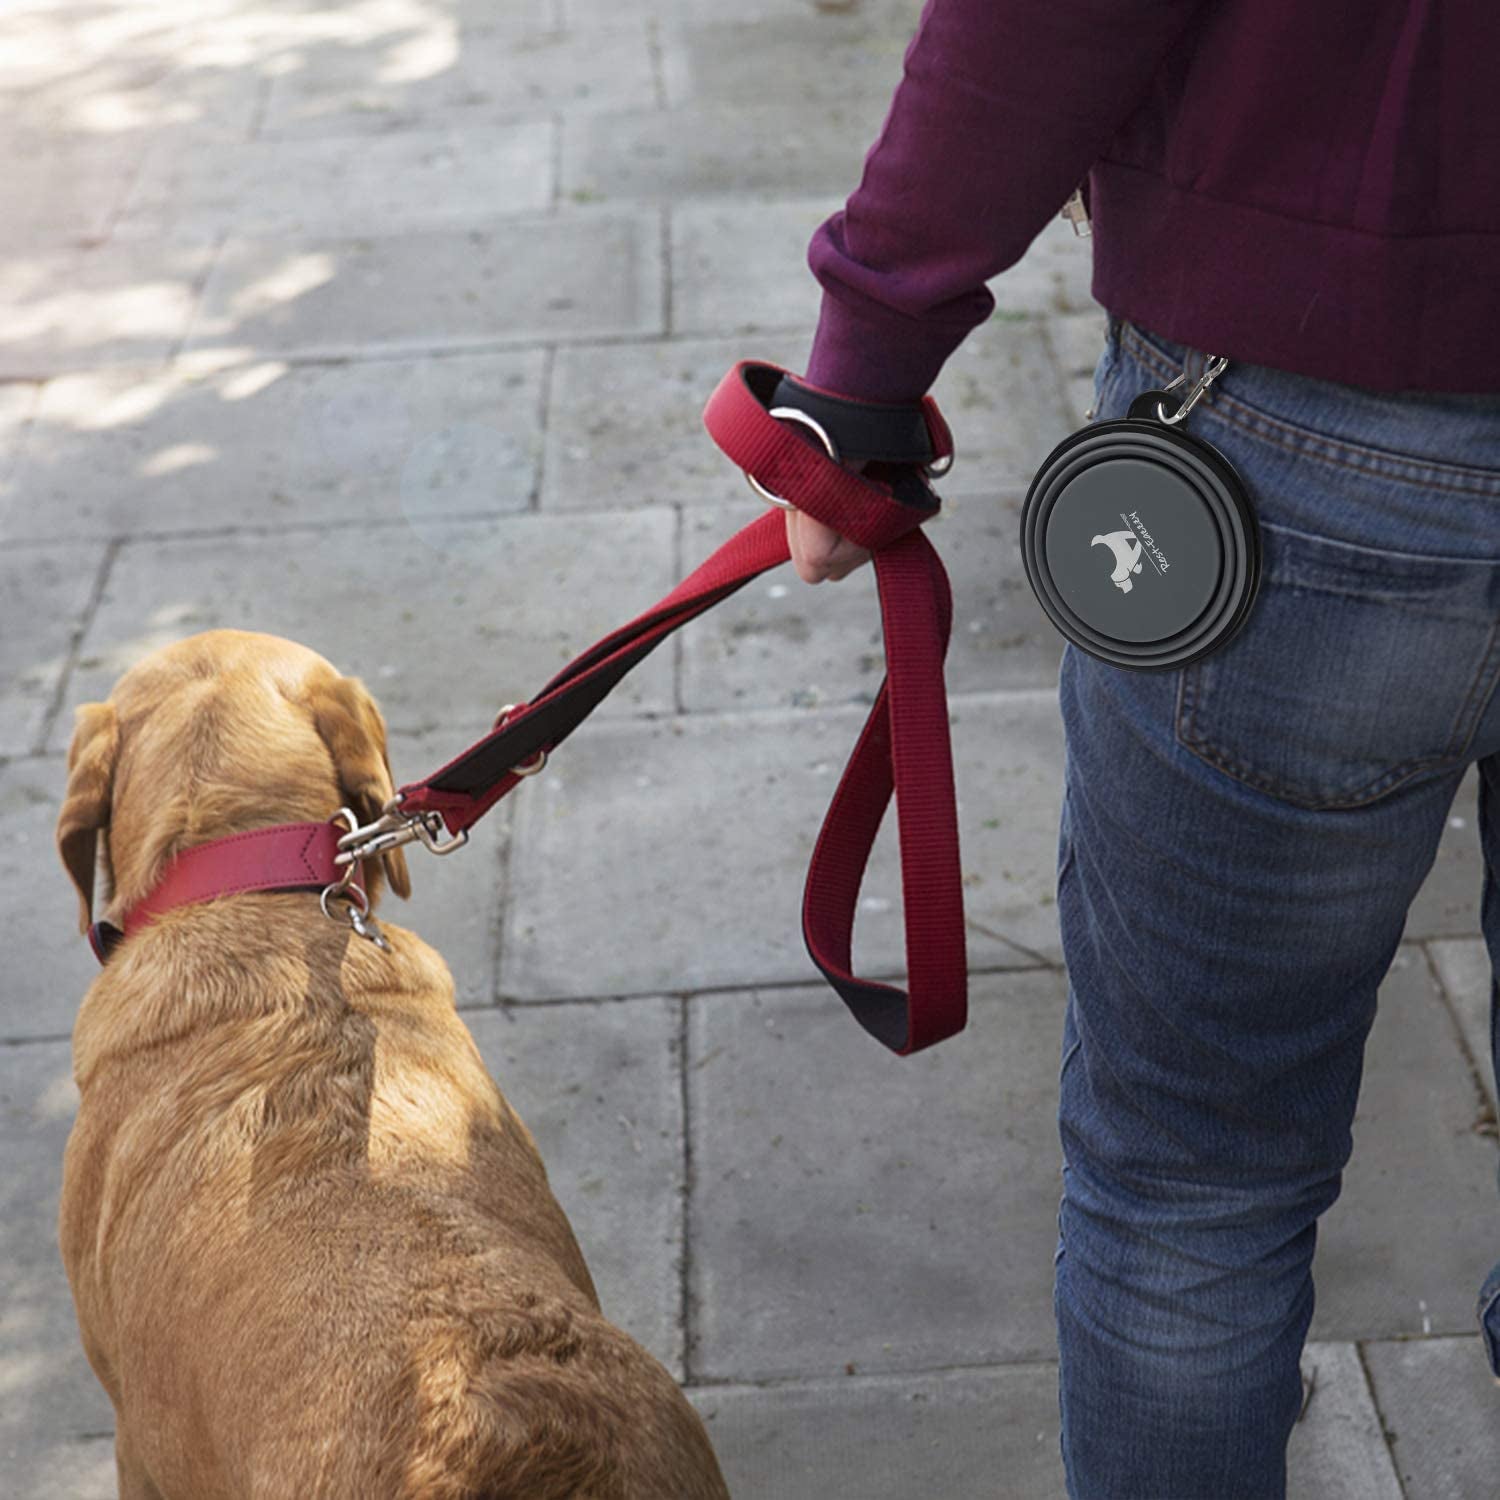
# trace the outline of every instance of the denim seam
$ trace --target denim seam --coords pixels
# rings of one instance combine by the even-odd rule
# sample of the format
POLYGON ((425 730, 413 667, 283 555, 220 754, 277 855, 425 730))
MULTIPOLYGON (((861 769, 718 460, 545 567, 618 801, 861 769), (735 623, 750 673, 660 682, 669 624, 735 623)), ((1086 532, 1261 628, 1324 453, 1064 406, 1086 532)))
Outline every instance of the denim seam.
MULTIPOLYGON (((1378 478, 1414 482, 1430 488, 1456 494, 1490 496, 1500 495, 1500 478, 1472 483, 1453 482, 1461 474, 1457 466, 1428 464, 1345 444, 1301 426, 1270 417, 1221 390, 1204 392, 1203 403, 1227 423, 1294 456, 1307 456, 1335 467, 1378 478), (1352 462, 1341 453, 1374 461, 1352 462), (1297 442, 1287 442, 1280 434, 1292 435, 1297 442), (1233 412, 1245 413, 1243 419, 1233 412)), ((1182 373, 1163 354, 1136 334, 1132 326, 1121 334, 1135 356, 1154 370, 1166 374, 1182 373)))
POLYGON ((1404 781, 1425 771, 1451 765, 1456 757, 1452 753, 1408 759, 1345 797, 1308 801, 1304 790, 1277 781, 1240 765, 1200 732, 1196 724, 1199 674, 1197 663, 1182 669, 1179 684, 1175 730, 1178 742, 1187 750, 1240 782, 1310 811, 1350 810, 1369 804, 1404 781))

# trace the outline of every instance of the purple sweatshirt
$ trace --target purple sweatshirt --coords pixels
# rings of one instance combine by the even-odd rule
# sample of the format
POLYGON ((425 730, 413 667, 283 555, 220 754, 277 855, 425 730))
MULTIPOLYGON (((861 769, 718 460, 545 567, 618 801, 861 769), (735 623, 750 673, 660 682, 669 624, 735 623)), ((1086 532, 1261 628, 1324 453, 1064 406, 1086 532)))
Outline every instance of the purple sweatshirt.
POLYGON ((1347 6, 1297 0, 928 0, 881 132, 867 154, 859 187, 812 236, 807 260, 824 293, 806 379, 862 400, 907 401, 927 392, 948 356, 996 305, 984 283, 1017 262, 1041 230, 1072 233, 1054 219, 1079 185, 1092 218, 1093 296, 1109 312, 1208 353, 1379 390, 1500 391, 1500 0, 1369 0, 1347 6))

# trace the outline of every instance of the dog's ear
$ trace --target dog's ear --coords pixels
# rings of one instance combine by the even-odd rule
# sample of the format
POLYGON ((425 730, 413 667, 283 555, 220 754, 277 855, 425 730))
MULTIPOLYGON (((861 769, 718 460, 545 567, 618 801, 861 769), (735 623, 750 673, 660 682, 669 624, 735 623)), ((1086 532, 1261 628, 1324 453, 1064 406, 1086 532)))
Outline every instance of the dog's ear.
POLYGON ((86 933, 90 925, 98 833, 110 823, 113 782, 118 739, 116 715, 112 703, 85 703, 76 710, 75 727, 68 758, 68 781, 56 828, 56 840, 61 859, 80 896, 80 930, 86 933))
MULTIPOLYGON (((314 682, 310 694, 316 729, 332 757, 344 802, 365 825, 376 820, 395 789, 388 758, 385 723, 373 699, 358 677, 325 676, 314 682)), ((404 854, 399 848, 383 853, 381 862, 392 889, 404 899, 410 895, 410 880, 404 854)))

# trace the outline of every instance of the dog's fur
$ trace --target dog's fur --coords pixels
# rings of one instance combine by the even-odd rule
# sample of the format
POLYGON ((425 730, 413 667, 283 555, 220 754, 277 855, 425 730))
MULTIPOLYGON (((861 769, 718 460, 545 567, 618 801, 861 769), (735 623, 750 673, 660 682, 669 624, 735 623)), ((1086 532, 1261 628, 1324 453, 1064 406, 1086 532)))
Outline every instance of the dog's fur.
MULTIPOLYGON (((454 1007, 452 979, 440 956, 409 931, 383 923, 388 953, 321 914, 317 893, 255 893, 174 909, 122 944, 86 994, 73 1035, 80 1106, 65 1157, 59 1237, 87 1356, 115 1406, 121 1500, 722 1500, 728 1493, 700 1420, 662 1365, 601 1315, 590 1275, 527 1129, 496 1088, 454 1007)), ((57 843, 87 912, 102 834, 101 874, 116 918, 145 895, 181 849, 274 823, 324 819, 345 804, 369 822, 392 793, 383 722, 366 689, 302 646, 265 635, 215 630, 159 651, 121 678, 108 702, 79 708, 57 843)), ((400 851, 383 856, 385 880, 404 897, 409 881, 400 851)))

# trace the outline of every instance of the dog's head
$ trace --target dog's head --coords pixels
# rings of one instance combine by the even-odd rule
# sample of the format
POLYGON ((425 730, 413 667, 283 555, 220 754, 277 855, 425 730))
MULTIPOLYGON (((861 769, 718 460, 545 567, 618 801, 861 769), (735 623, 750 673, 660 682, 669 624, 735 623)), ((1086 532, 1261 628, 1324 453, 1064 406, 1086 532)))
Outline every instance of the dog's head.
MULTIPOLYGON (((359 679, 343 677, 320 655, 296 643, 269 635, 223 630, 201 634, 158 650, 122 676, 106 702, 80 705, 68 760, 68 783, 56 830, 61 859, 79 891, 83 928, 88 924, 101 832, 105 881, 116 909, 127 910, 153 889, 165 867, 182 850, 226 835, 275 824, 326 819, 345 805, 365 824, 374 820, 394 791, 383 718, 359 679)), ((394 890, 404 898, 410 889, 404 855, 392 849, 379 860, 394 890)), ((364 867, 372 902, 379 883, 375 860, 364 867)))

